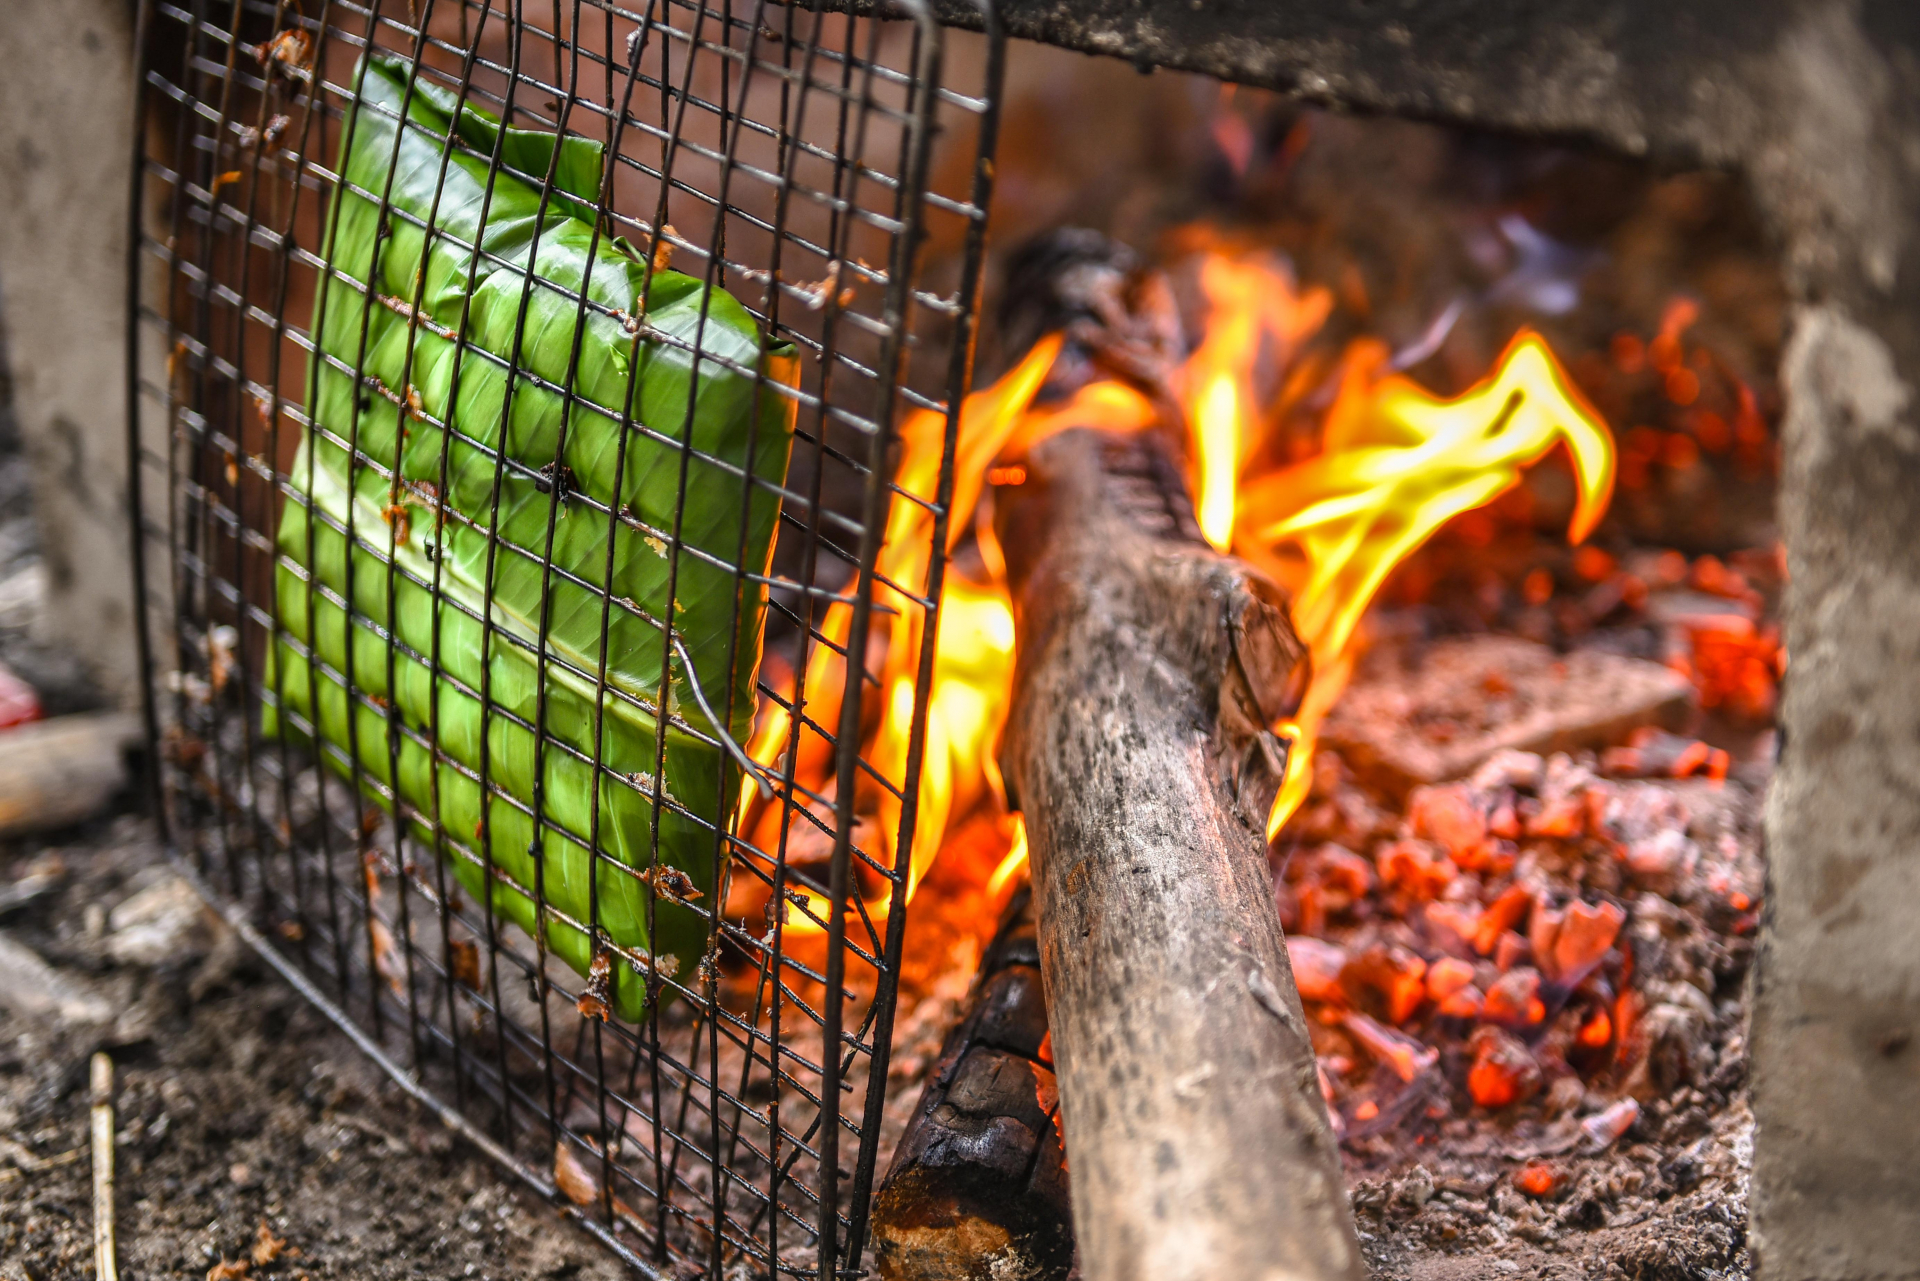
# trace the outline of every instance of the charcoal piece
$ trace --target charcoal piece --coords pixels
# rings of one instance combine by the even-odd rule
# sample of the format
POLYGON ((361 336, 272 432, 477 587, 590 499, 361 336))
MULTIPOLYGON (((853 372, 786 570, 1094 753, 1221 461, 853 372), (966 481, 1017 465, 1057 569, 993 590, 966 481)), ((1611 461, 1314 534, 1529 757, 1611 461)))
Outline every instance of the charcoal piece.
POLYGON ((1067 1178, 1059 1134, 1057 1097, 1052 1069, 1040 1056, 1048 1032, 1029 891, 1023 888, 1010 903, 997 936, 984 955, 966 1015, 948 1036, 875 1200, 873 1226, 879 1272, 884 1281, 953 1281, 964 1278, 1046 1281, 1067 1276, 1073 1254, 1067 1178))

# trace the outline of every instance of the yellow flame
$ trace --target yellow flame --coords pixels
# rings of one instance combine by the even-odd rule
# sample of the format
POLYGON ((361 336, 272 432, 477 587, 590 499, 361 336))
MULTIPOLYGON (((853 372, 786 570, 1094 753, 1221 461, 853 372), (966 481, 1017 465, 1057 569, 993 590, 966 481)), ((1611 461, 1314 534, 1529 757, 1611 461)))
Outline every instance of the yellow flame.
MULTIPOLYGON (((1015 638, 1011 602, 1002 583, 980 586, 958 576, 949 577, 940 610, 933 682, 927 704, 927 727, 907 888, 909 899, 937 854, 950 818, 964 814, 986 797, 1005 797, 995 755, 1006 713, 1005 689, 1012 670, 1015 638)), ((903 776, 914 703, 912 677, 904 674, 896 678, 892 703, 875 754, 874 765, 890 778, 903 776)), ((889 796, 882 810, 897 822, 900 802, 889 796)))
POLYGON ((1009 816, 1011 821, 1011 844, 1008 851, 989 878, 986 889, 989 898, 996 898, 1025 866, 1028 859, 1028 844, 1023 815, 1016 813, 1009 816))
MULTIPOLYGON (((957 576, 948 577, 939 616, 907 889, 909 900, 936 854, 950 816, 964 813, 985 794, 1003 795, 994 752, 1004 714, 1014 638, 1011 605, 1003 585, 976 586, 957 576)), ((896 498, 889 512, 886 536, 877 560, 876 600, 892 610, 880 683, 887 700, 877 738, 862 754, 883 779, 905 778, 925 611, 912 594, 926 595, 933 547, 940 464, 946 441, 946 415, 925 409, 901 424, 902 452, 894 483, 910 498, 896 498)), ((991 464, 1024 418, 1064 342, 1057 333, 1041 340, 1012 371, 962 402, 956 442, 947 545, 951 547, 967 529, 991 464)), ((809 715, 818 723, 834 724, 851 616, 850 604, 835 603, 820 628, 829 644, 816 645, 808 662, 809 715)), ((875 787, 870 802, 877 847, 864 851, 883 866, 891 866, 903 812, 902 799, 891 790, 875 787)), ((803 735, 795 773, 813 784, 823 780, 828 747, 820 735, 803 735)), ((756 731, 752 757, 771 767, 786 748, 788 721, 781 715, 777 732, 756 731)), ((813 916, 826 920, 829 907, 825 897, 803 889, 813 916)), ((867 914, 877 922, 890 910, 885 893, 866 903, 867 914)), ((786 926, 794 934, 818 932, 820 927, 797 915, 786 926)), ((743 788, 743 825, 754 804, 743 788)))
POLYGON ((1256 255, 1235 257, 1213 252, 1201 261, 1200 286, 1209 303, 1204 338, 1186 362, 1181 380, 1186 390, 1184 407, 1191 427, 1196 478, 1196 515, 1204 537, 1220 551, 1230 548, 1239 506, 1236 493, 1240 469, 1248 448, 1259 439, 1247 420, 1259 399, 1254 376, 1263 359, 1272 368, 1285 368, 1298 345, 1321 328, 1331 310, 1332 295, 1322 287, 1299 293, 1291 275, 1278 260, 1256 255))
POLYGON ((1290 544, 1305 556, 1307 574, 1292 603, 1293 624, 1313 656, 1314 680, 1297 719, 1287 779, 1269 817, 1268 835, 1276 834, 1308 790, 1313 744, 1319 722, 1343 688, 1352 669, 1354 628, 1390 572, 1451 518, 1484 505, 1519 483, 1521 471, 1561 443, 1569 448, 1578 484, 1578 499, 1568 536, 1576 544, 1588 535, 1606 508, 1613 484, 1613 444, 1604 422, 1572 385, 1542 338, 1524 330, 1512 340, 1492 374, 1458 398, 1437 399, 1404 376, 1389 371, 1385 346, 1365 339, 1350 349, 1340 392, 1328 417, 1321 454, 1245 486, 1243 525, 1249 542, 1266 551, 1290 544))
POLYGON ((1215 376, 1202 392, 1194 416, 1194 433, 1200 484, 1197 518, 1202 534, 1216 549, 1227 550, 1231 546, 1239 465, 1238 444, 1241 413, 1239 397, 1232 378, 1223 374, 1215 376))
MULTIPOLYGON (((1294 718, 1273 728, 1291 743, 1288 768, 1267 825, 1270 839, 1307 796, 1319 725, 1346 685, 1358 653, 1356 626, 1389 573, 1447 521, 1517 485, 1521 471, 1560 444, 1568 446, 1580 487, 1569 538, 1583 540, 1604 511, 1614 478, 1612 438, 1537 335, 1522 331, 1487 378, 1458 398, 1438 398, 1390 368, 1386 346, 1367 338, 1348 344, 1318 456, 1297 465, 1244 475, 1280 405, 1297 404, 1324 367, 1297 359, 1300 346, 1322 328, 1332 305, 1328 290, 1300 290, 1277 260, 1212 252, 1201 259, 1200 282, 1209 306, 1205 337, 1171 381, 1187 425, 1199 522, 1208 542, 1276 570, 1294 592, 1293 623, 1313 656, 1313 679, 1294 718), (1284 390, 1263 404, 1257 373, 1284 390)), ((1014 622, 998 546, 984 528, 978 543, 988 582, 950 574, 940 609, 906 892, 911 898, 951 830, 985 804, 999 808, 1009 847, 986 886, 996 896, 1025 865, 1028 845, 1022 816, 1008 815, 996 757, 1014 670, 1014 622)), ((904 777, 926 614, 913 594, 926 594, 946 418, 924 411, 903 422, 897 497, 889 513, 875 599, 893 611, 867 661, 878 661, 884 709, 862 755, 885 779, 904 777)), ((1032 404, 1063 344, 1052 334, 998 381, 963 402, 955 448, 947 547, 968 531, 990 472, 1054 432, 1078 425, 1125 433, 1165 426, 1167 415, 1142 391, 1116 380, 1092 381, 1061 405, 1032 404)), ((835 604, 807 670, 808 719, 833 726, 851 608, 835 604)), ((858 807, 877 846, 865 852, 889 867, 904 807, 893 791, 864 784, 858 807)), ((750 748, 755 759, 771 766, 793 739, 787 714, 764 709, 750 748)), ((824 737, 803 731, 794 767, 811 788, 832 787, 824 737)), ((764 804, 742 789, 741 825, 764 804)), ((888 909, 884 895, 864 908, 877 921, 888 909)), ((813 923, 794 916, 789 932, 818 933, 813 923)), ((826 920, 828 903, 809 894, 811 913, 826 920)))

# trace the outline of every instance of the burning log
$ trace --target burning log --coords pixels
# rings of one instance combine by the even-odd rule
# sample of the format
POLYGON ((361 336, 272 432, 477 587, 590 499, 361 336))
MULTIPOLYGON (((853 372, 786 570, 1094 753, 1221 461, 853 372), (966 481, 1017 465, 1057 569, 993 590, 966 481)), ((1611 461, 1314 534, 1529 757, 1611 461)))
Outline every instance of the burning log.
POLYGON ((1340 1167, 1273 898, 1262 832, 1285 760, 1267 727, 1294 709, 1308 668, 1279 590, 1239 562, 1178 537, 1194 525, 1177 473, 1148 439, 1069 429, 1032 447, 1021 483, 998 489, 996 521, 1018 619, 1018 664, 1002 759, 1011 801, 1025 813, 1081 1267, 1088 1278, 1360 1277, 1361 1265, 1340 1167))
POLYGON ((1045 1281, 1066 1277, 1072 1264, 1073 1242, 1054 1076, 1046 1060, 1047 1024, 1030 892, 1017 893, 981 963, 968 1014, 950 1033, 875 1201, 873 1227, 879 1272, 884 1281, 981 1281, 1010 1276, 1045 1281))

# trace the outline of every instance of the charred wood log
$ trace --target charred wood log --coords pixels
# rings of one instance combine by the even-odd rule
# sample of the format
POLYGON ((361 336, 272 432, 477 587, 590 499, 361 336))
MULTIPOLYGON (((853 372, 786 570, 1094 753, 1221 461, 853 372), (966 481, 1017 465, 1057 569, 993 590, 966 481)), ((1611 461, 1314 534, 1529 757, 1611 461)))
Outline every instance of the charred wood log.
POLYGON ((996 491, 996 523, 1015 602, 1020 651, 1002 761, 1012 800, 1026 815, 1044 977, 1081 1267, 1089 1281, 1147 1278, 1359 1278, 1361 1264, 1340 1168, 1273 899, 1263 821, 1285 766, 1268 728, 1296 704, 1308 669, 1279 590, 1243 564, 1179 536, 1191 527, 1182 485, 1158 483, 1168 470, 1153 441, 1074 430, 1041 442, 1026 461, 1024 482, 996 491))
POLYGON ((1073 1249, 1064 1161, 1058 1135, 1058 1108, 1053 1074, 1044 1057, 1047 1026, 1030 892, 1017 892, 982 960, 966 1015, 948 1036, 876 1198, 872 1222, 878 1268, 883 1281, 997 1281, 1011 1276, 1030 1281, 1054 1281, 1069 1274, 1073 1249))

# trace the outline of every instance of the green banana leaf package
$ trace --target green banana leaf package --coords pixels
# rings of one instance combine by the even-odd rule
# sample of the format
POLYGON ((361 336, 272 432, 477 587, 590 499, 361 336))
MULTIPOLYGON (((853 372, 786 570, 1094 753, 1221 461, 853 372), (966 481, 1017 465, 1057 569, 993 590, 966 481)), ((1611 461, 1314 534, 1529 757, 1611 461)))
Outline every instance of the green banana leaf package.
MULTIPOLYGON (((750 314, 727 293, 665 268, 650 273, 626 245, 602 236, 588 270, 602 160, 600 143, 511 128, 419 80, 408 90, 408 63, 375 55, 361 65, 359 101, 348 114, 328 232, 335 275, 317 307, 313 422, 296 455, 277 541, 276 601, 284 637, 270 659, 266 732, 295 735, 291 711, 316 729, 332 767, 396 792, 416 834, 430 842, 437 818, 450 868, 467 891, 531 934, 543 897, 547 946, 584 976, 595 957, 584 925, 594 918, 619 948, 692 962, 706 945, 705 918, 626 869, 677 868, 707 887, 741 780, 717 733, 746 741, 766 611, 764 587, 725 567, 766 574, 793 434, 793 401, 755 378, 792 381, 791 347, 767 345, 750 314), (671 614, 679 644, 670 652, 662 796, 654 797, 665 620, 671 614), (399 733, 396 778, 387 717, 396 717, 439 751, 399 733), (686 468, 678 564, 669 544, 686 468), (488 199, 488 159, 498 143, 503 162, 488 199), (386 228, 376 198, 392 169, 386 228), (556 183, 542 211, 540 184, 551 167, 556 183), (537 753, 533 728, 542 721, 552 740, 537 753), (464 350, 454 342, 469 289, 464 350), (583 291, 599 308, 582 309, 564 290, 583 291), (595 722, 605 771, 594 776, 595 722)), ((612 966, 609 1003, 620 1018, 638 1020, 648 1003, 644 976, 628 961, 612 966)))

